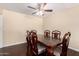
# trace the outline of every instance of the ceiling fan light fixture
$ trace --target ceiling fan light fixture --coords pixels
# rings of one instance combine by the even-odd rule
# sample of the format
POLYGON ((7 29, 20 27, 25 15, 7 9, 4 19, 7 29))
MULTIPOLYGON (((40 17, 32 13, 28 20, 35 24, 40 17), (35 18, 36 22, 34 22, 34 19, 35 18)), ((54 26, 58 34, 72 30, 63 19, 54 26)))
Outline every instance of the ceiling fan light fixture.
POLYGON ((38 11, 36 14, 36 15, 41 16, 45 15, 44 14, 43 11, 38 11))
POLYGON ((33 14, 34 15, 39 16, 43 16, 44 15, 43 11, 39 11, 33 14))

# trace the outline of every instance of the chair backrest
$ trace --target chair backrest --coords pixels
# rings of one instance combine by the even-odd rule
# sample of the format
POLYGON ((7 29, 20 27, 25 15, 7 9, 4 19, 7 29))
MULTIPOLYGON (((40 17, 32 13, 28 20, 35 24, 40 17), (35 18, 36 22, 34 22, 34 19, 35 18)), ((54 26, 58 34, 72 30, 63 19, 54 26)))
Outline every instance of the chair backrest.
POLYGON ((31 33, 30 32, 28 29, 26 32, 27 36, 31 33))
POLYGON ((61 32, 57 30, 53 30, 55 31, 52 31, 52 39, 60 39, 61 32))
POLYGON ((71 34, 70 32, 69 32, 65 34, 63 38, 62 45, 62 49, 61 56, 67 56, 67 51, 68 47, 71 34))
POLYGON ((37 30, 31 30, 31 32, 33 32, 37 33, 37 30))
POLYGON ((45 30, 44 33, 44 37, 45 37, 49 38, 50 36, 50 30, 45 30))
POLYGON ((37 38, 38 40, 37 35, 35 32, 31 32, 32 34, 31 35, 32 39, 31 40, 31 44, 32 54, 34 55, 38 55, 38 51, 37 44, 37 38))

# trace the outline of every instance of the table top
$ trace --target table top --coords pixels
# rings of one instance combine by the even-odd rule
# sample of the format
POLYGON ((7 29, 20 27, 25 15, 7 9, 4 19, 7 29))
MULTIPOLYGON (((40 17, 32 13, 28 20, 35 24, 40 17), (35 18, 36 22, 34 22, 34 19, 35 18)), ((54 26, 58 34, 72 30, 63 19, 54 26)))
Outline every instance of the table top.
POLYGON ((46 38, 42 35, 38 35, 38 42, 39 42, 47 46, 49 46, 53 48, 54 47, 61 43, 63 41, 56 39, 52 39, 52 37, 48 38, 46 38))

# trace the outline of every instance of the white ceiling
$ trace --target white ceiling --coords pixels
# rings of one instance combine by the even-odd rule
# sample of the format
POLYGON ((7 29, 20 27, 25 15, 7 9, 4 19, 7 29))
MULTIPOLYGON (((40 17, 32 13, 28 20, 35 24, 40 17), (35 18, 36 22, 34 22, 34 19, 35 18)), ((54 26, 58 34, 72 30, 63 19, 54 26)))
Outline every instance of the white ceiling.
MULTIPOLYGON (((27 14, 32 15, 32 12, 36 11, 34 10, 26 7, 28 6, 32 6, 36 8, 37 7, 37 3, 0 3, 0 8, 9 9, 10 10, 19 12, 27 14)), ((69 8, 79 5, 79 3, 47 3, 46 7, 44 8, 47 9, 53 9, 53 13, 55 11, 59 11, 64 10, 68 8, 69 8)), ((46 14, 47 14, 47 13, 46 12, 46 14)), ((48 12, 48 14, 49 14, 49 13, 48 12)))

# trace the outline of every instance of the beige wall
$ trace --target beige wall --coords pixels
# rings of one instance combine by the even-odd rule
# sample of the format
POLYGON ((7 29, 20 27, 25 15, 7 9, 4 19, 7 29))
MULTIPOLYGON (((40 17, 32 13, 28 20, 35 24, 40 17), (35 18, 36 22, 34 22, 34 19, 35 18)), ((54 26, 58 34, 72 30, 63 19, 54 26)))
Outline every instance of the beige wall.
POLYGON ((0 48, 4 47, 3 46, 3 17, 4 16, 0 15, 0 48))
POLYGON ((68 9, 65 10, 60 12, 53 12, 55 13, 50 16, 43 18, 44 19, 43 22, 43 26, 44 28, 42 29, 47 29, 51 30, 51 31, 56 29, 61 31, 62 35, 63 36, 66 32, 70 31, 71 33, 71 37, 69 47, 71 48, 79 51, 79 6, 78 6, 68 9))
POLYGON ((0 7, 0 15, 2 15, 3 11, 2 7, 1 9, 0 7))
POLYGON ((42 34, 42 23, 43 25, 42 21, 43 22, 42 18, 40 18, 32 16, 19 13, 8 10, 3 10, 3 14, 4 26, 4 34, 3 32, 4 36, 4 46, 8 46, 21 43, 26 42, 25 39, 26 41, 25 37, 26 33, 25 34, 26 30, 36 29, 38 32, 38 34, 42 34))

